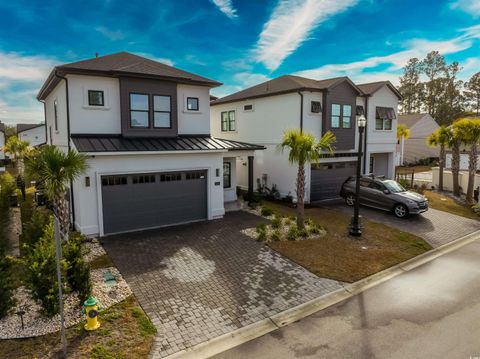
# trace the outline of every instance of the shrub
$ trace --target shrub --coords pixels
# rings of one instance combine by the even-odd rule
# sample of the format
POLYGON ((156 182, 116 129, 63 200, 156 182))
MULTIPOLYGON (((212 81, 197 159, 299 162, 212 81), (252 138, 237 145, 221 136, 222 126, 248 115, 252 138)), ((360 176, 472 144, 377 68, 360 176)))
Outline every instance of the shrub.
POLYGON ((266 224, 261 222, 259 222, 258 224, 257 222, 256 228, 257 234, 260 231, 266 231, 266 224))
POLYGON ((297 239, 299 235, 299 233, 298 229, 296 225, 294 225, 290 227, 287 233, 287 238, 288 240, 293 241, 297 239))
POLYGON ((259 241, 266 241, 267 237, 267 232, 265 231, 257 231, 257 235, 256 240, 259 241))
POLYGON ((0 206, 3 208, 8 208, 10 205, 11 201, 11 197, 16 194, 16 186, 15 181, 12 175, 11 175, 7 172, 4 173, 4 174, 0 176, 0 206))
MULTIPOLYGON (((46 227, 42 236, 25 258, 26 276, 26 283, 31 292, 32 296, 35 300, 40 301, 42 308, 42 313, 50 318, 59 312, 59 306, 58 287, 56 267, 56 256, 54 232, 54 227, 53 216, 46 227)), ((62 260, 62 271, 65 272, 65 262, 62 260)))
POLYGON ((319 226, 315 224, 313 225, 308 227, 308 233, 311 234, 319 234, 321 230, 320 226, 319 226))
POLYGON ((273 215, 273 210, 271 208, 267 207, 262 207, 261 210, 261 215, 267 217, 273 215))
POLYGON ((315 224, 314 220, 310 218, 307 218, 305 221, 305 225, 310 226, 314 226, 315 224))
POLYGON ((10 310, 15 304, 13 296, 13 289, 14 291, 12 276, 12 264, 9 258, 6 256, 4 248, 0 248, 0 319, 4 317, 8 314, 10 310))
POLYGON ((81 301, 85 300, 91 293, 92 287, 89 264, 85 262, 82 254, 83 252, 83 236, 77 232, 70 233, 70 235, 68 240, 63 244, 63 256, 66 262, 67 267, 66 270, 66 280, 72 291, 76 291, 81 301))
POLYGON ((33 207, 32 213, 29 222, 23 222, 23 215, 22 218, 22 233, 20 237, 20 240, 22 244, 22 249, 26 249, 27 251, 35 246, 35 245, 42 236, 45 228, 49 221, 49 215, 40 209, 33 207))
POLYGON ((288 226, 292 224, 293 222, 291 218, 289 217, 288 216, 285 220, 285 224, 288 226))
POLYGON ((275 216, 272 220, 271 224, 272 228, 276 228, 274 229, 280 228, 282 221, 281 217, 275 216))
POLYGON ((281 234, 279 230, 276 230, 272 232, 271 236, 271 240, 274 241, 280 241, 281 239, 281 234))

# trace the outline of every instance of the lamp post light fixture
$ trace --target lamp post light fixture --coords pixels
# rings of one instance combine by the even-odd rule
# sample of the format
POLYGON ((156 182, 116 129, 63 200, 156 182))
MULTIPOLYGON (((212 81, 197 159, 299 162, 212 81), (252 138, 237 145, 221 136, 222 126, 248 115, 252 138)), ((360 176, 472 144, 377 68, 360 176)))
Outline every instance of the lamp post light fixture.
POLYGON ((367 122, 365 115, 360 115, 357 120, 357 126, 359 131, 358 154, 357 158, 356 179, 356 187, 354 208, 354 212, 349 228, 349 233, 350 235, 358 237, 362 235, 361 228, 361 220, 359 214, 359 199, 360 187, 361 165, 362 154, 363 142, 363 135, 367 122))

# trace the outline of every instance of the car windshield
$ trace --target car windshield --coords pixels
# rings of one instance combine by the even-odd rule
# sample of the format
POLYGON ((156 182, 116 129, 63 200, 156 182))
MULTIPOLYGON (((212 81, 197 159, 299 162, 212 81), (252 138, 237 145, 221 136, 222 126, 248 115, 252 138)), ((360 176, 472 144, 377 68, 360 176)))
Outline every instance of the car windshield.
POLYGON ((401 186, 398 182, 391 180, 387 180, 389 181, 384 181, 383 183, 388 190, 393 193, 405 192, 407 190, 401 186))

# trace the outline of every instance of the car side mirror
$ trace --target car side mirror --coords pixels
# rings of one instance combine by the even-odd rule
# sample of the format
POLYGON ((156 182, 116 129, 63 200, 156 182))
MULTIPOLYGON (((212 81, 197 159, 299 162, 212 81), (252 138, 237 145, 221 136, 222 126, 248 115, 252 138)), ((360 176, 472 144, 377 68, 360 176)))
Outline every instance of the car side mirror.
POLYGON ((383 190, 384 194, 390 194, 390 191, 387 189, 385 189, 383 190))

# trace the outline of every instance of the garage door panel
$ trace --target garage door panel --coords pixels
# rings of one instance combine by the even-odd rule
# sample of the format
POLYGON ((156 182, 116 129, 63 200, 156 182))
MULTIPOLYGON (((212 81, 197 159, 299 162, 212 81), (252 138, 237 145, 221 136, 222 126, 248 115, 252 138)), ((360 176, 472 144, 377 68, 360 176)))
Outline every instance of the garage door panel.
POLYGON ((144 229, 193 221, 207 218, 207 171, 184 172, 148 174, 154 183, 138 183, 138 176, 135 184, 133 179, 135 175, 127 175, 126 185, 124 180, 106 181, 102 176, 102 183, 119 183, 119 185, 102 185, 102 192, 104 227, 104 234, 144 229), (168 177, 176 179, 160 181, 168 177))
POLYGON ((325 163, 318 166, 312 166, 311 173, 310 200, 315 201, 334 198, 338 197, 343 183, 348 177, 354 175, 356 172, 356 162, 337 162, 333 163, 325 163))

